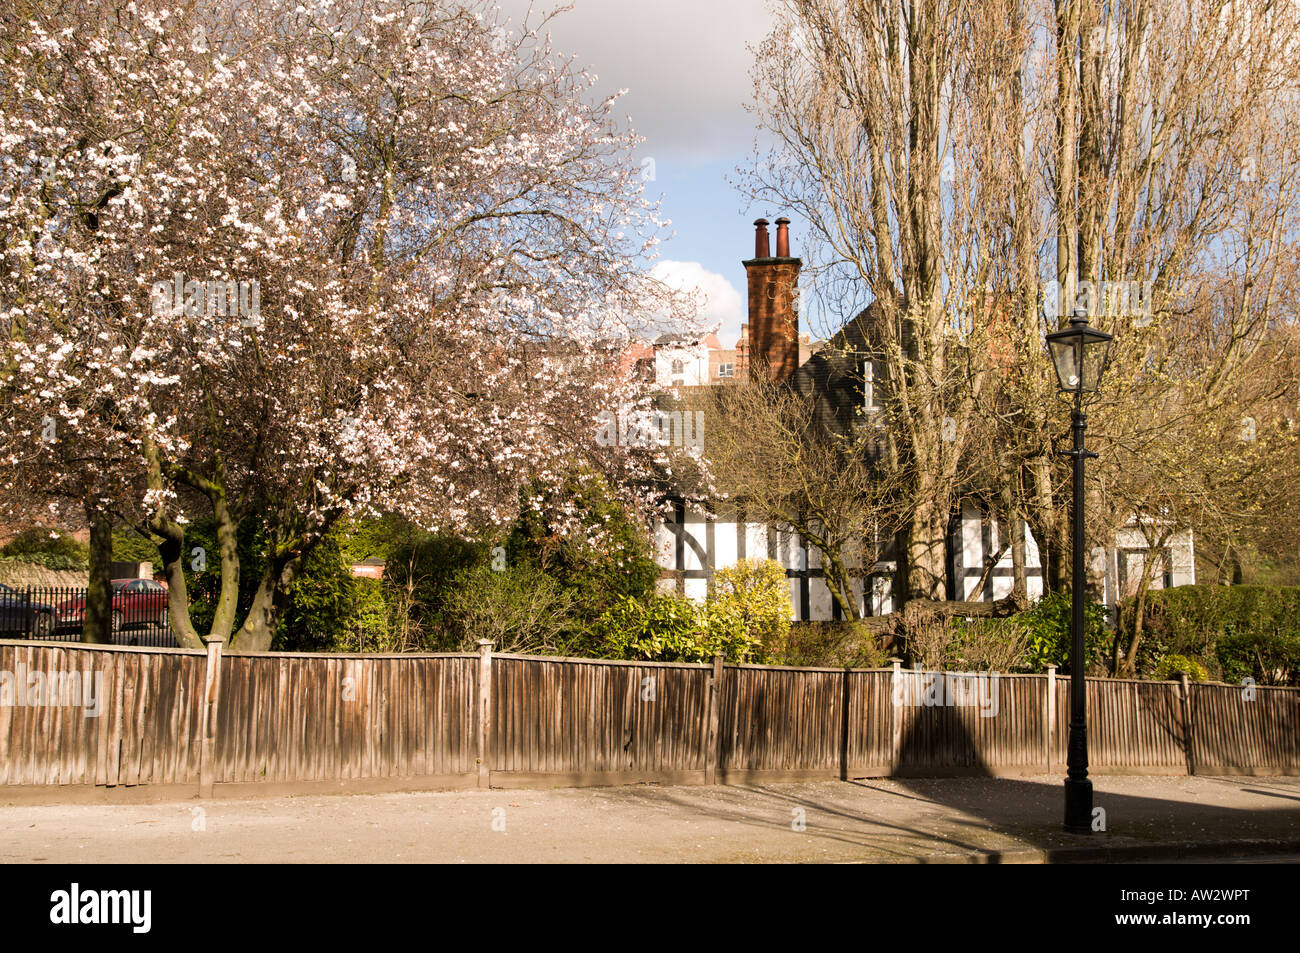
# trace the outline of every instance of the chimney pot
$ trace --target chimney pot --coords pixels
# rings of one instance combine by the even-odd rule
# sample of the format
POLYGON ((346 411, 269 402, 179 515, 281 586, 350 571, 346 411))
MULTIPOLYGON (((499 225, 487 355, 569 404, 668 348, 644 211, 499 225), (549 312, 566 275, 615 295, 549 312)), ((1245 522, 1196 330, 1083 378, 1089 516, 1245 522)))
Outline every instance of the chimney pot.
POLYGON ((765 259, 771 257, 769 236, 767 230, 768 221, 762 217, 753 222, 756 228, 755 241, 755 258, 760 259, 765 259))
POLYGON ((790 223, 789 219, 785 217, 781 217, 776 220, 777 230, 776 257, 781 258, 790 258, 790 251, 788 227, 790 223))

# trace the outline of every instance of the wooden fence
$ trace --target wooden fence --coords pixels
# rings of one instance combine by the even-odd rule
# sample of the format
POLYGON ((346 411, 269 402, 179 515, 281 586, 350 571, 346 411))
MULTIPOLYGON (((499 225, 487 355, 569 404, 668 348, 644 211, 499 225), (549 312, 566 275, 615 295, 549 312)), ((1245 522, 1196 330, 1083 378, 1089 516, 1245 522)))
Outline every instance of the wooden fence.
MULTIPOLYGON (((199 650, 0 641, 0 785, 25 788, 183 786, 206 794, 270 788, 516 787, 637 782, 716 783, 853 777, 1064 774, 1068 723, 1068 679, 1047 675, 940 676, 900 669, 865 670, 599 661, 482 654, 395 655, 229 654, 217 642, 199 650)), ((1300 689, 1088 679, 1089 769, 1095 773, 1300 774, 1300 689)))

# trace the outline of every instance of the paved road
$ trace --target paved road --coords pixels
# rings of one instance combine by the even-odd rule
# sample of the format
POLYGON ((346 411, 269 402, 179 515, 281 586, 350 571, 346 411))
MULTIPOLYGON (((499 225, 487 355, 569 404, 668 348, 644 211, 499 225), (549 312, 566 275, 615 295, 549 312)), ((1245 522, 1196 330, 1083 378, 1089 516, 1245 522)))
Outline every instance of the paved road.
POLYGON ((1060 833, 1061 778, 882 780, 710 788, 643 785, 621 788, 314 796, 137 804, 0 805, 0 862, 683 862, 902 861, 924 857, 1074 846, 1082 842, 1119 846, 1254 839, 1300 839, 1300 778, 1097 777, 1095 803, 1106 810, 1106 833, 1082 839, 1060 833))

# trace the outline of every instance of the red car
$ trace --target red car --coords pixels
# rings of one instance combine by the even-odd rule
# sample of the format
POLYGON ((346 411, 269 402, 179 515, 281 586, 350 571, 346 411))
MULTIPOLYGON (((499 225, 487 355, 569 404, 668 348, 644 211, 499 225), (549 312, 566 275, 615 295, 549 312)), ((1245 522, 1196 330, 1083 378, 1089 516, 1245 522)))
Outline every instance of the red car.
MULTIPOLYGON (((139 625, 152 625, 162 629, 168 627, 167 588, 159 582, 142 579, 112 579, 111 623, 113 632, 118 632, 127 627, 139 625)), ((58 628, 79 628, 83 624, 85 611, 85 596, 78 596, 61 603, 56 607, 58 628)))

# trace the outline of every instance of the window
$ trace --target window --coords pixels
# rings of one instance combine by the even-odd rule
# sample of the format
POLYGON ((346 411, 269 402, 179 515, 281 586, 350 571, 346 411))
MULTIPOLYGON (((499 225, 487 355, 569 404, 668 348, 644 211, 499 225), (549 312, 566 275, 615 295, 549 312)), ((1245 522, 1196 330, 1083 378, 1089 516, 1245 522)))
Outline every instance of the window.
POLYGON ((734 363, 720 363, 718 369, 718 378, 734 378, 734 363))
POLYGON ((672 361, 671 372, 674 375, 679 375, 684 374, 684 362, 680 359, 676 359, 672 361))
POLYGON ((1171 554, 1168 549, 1162 548, 1153 552, 1144 548, 1125 548, 1118 551, 1117 560, 1119 595, 1121 599, 1133 597, 1136 593, 1145 563, 1148 558, 1156 560, 1149 582, 1151 589, 1171 588, 1173 581, 1173 568, 1171 554))
POLYGON ((863 393, 864 397, 863 410, 869 414, 875 413, 883 409, 877 384, 883 380, 883 363, 875 359, 868 359, 863 362, 863 393))

